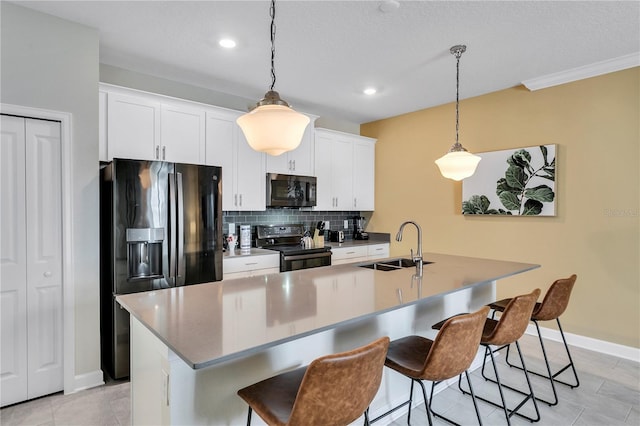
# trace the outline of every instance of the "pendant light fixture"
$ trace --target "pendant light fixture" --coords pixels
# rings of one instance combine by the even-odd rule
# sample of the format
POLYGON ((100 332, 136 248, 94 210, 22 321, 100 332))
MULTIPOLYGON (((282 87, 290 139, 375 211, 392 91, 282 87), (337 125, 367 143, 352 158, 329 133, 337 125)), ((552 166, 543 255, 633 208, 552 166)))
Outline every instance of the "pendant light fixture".
POLYGON ((459 64, 462 53, 466 51, 466 45, 457 45, 450 48, 450 53, 456 57, 457 64, 456 65, 456 134, 455 143, 452 145, 447 154, 435 161, 441 173, 444 177, 458 181, 473 175, 482 157, 469 153, 459 142, 459 64))
POLYGON ((266 153, 273 156, 277 156, 297 148, 300 144, 306 127, 310 121, 309 117, 293 110, 286 101, 282 100, 277 92, 273 90, 276 82, 275 65, 275 0, 272 0, 270 9, 271 25, 271 86, 264 96, 251 111, 238 118, 237 123, 242 130, 251 148, 257 151, 266 153))

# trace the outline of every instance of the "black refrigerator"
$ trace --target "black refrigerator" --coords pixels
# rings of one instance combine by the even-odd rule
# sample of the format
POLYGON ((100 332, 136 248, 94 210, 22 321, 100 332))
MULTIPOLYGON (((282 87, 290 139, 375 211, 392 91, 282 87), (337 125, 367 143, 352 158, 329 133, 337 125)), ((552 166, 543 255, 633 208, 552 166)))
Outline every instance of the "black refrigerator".
POLYGON ((216 167, 153 161, 115 159, 101 169, 100 202, 101 351, 103 367, 112 378, 117 379, 129 376, 129 315, 114 299, 118 295, 222 280, 222 248, 221 167, 216 167))

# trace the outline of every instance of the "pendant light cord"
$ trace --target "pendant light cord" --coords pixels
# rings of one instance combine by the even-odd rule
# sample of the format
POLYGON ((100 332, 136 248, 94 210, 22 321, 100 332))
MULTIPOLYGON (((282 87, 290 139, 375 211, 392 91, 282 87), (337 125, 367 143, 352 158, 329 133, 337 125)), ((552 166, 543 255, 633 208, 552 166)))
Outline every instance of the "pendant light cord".
POLYGON ((458 50, 455 54, 457 62, 456 67, 456 135, 455 144, 459 146, 459 69, 460 59, 462 51, 458 50))
POLYGON ((270 29, 271 49, 271 78, 272 82, 271 83, 270 90, 273 91, 276 82, 275 65, 275 36, 276 32, 275 19, 275 0, 272 0, 270 9, 271 25, 270 29))

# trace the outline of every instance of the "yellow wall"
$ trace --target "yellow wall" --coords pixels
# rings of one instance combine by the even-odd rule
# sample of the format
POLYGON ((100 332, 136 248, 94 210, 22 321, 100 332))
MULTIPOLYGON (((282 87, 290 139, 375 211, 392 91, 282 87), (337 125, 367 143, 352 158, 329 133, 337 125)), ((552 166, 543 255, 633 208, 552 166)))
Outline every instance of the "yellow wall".
MULTIPOLYGON (((473 217, 460 214, 462 184, 441 177, 433 161, 447 151, 455 138, 455 104, 449 104, 362 125, 361 134, 376 138, 376 208, 366 230, 395 234, 402 221, 412 219, 422 225, 425 251, 537 263, 543 266, 535 271, 499 281, 498 297, 507 297, 540 287, 544 293, 554 279, 576 273, 578 278, 569 307, 562 317, 563 328, 568 332, 633 347, 640 347, 640 67, 533 92, 518 87, 460 101, 460 141, 471 152, 480 152, 557 143, 556 217, 473 217)), ((415 244, 415 231, 406 230, 403 243, 391 243, 391 255, 406 254, 415 244)))

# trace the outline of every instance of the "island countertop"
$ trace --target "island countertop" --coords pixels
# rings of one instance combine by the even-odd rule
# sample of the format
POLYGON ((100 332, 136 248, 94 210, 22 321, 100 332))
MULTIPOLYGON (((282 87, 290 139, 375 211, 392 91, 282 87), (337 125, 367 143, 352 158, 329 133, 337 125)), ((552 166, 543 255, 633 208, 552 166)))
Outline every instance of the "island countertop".
POLYGON ((412 267, 391 271, 380 271, 349 264, 324 267, 131 294, 117 296, 116 300, 190 367, 198 369, 246 356, 279 344, 377 315, 412 304, 534 269, 540 265, 430 253, 425 253, 424 260, 433 263, 425 264, 422 277, 415 276, 416 270, 412 267))

